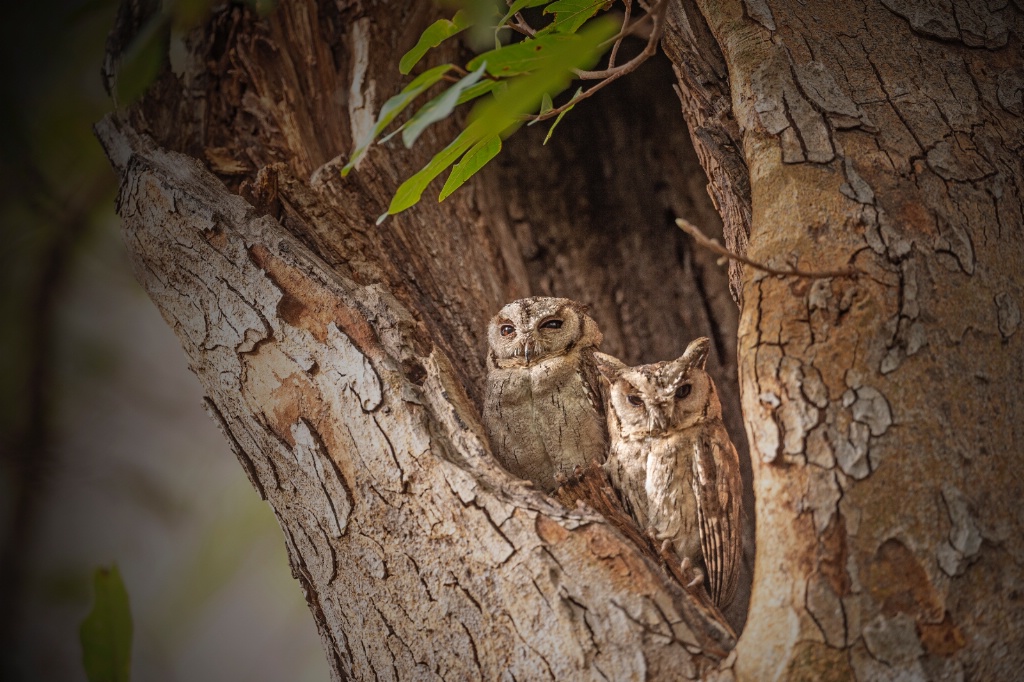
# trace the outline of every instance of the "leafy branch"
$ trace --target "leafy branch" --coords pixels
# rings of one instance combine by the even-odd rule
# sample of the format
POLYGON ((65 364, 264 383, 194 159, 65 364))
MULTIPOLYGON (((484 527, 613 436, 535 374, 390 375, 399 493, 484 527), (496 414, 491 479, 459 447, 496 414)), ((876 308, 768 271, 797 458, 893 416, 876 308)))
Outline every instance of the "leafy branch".
POLYGON ((641 4, 648 12, 638 20, 631 22, 632 0, 625 0, 624 18, 620 31, 610 39, 611 51, 607 68, 597 71, 574 70, 575 75, 582 80, 596 80, 600 82, 585 91, 581 89, 565 104, 536 115, 533 120, 539 121, 562 115, 572 109, 578 102, 590 97, 601 89, 617 79, 634 71, 656 53, 658 44, 663 31, 665 13, 669 0, 660 0, 652 7, 648 7, 646 3, 641 4), (624 64, 616 66, 615 62, 622 42, 626 37, 640 33, 646 26, 648 19, 651 24, 646 45, 643 51, 624 64))
POLYGON ((507 11, 502 15, 486 0, 464 0, 465 4, 452 18, 435 21, 421 34, 417 44, 400 59, 399 72, 408 75, 431 50, 468 29, 494 35, 495 47, 471 59, 464 68, 448 62, 423 71, 399 92, 384 103, 372 128, 358 144, 340 174, 345 177, 361 160, 375 140, 383 143, 400 134, 404 146, 409 149, 429 126, 450 116, 459 105, 475 102, 464 129, 423 168, 400 185, 381 221, 416 204, 429 184, 447 169, 452 168, 438 198, 441 202, 500 152, 503 140, 524 125, 555 118, 544 140, 545 144, 564 116, 577 104, 615 80, 635 70, 655 52, 662 33, 667 0, 659 0, 652 6, 644 0, 619 0, 624 7, 621 20, 597 15, 610 9, 616 0, 506 0, 507 11), (642 52, 623 64, 616 64, 622 41, 633 35, 644 35, 648 41, 642 52), (399 126, 383 135, 423 94, 441 84, 445 88, 423 104, 399 126), (552 101, 576 79, 597 82, 586 89, 579 87, 571 97, 557 108, 552 101), (523 37, 517 42, 501 43, 511 32, 523 37), (593 70, 610 49, 608 58, 602 69, 593 70), (635 18, 636 6, 645 12, 635 18), (532 10, 530 22, 524 12, 532 10))

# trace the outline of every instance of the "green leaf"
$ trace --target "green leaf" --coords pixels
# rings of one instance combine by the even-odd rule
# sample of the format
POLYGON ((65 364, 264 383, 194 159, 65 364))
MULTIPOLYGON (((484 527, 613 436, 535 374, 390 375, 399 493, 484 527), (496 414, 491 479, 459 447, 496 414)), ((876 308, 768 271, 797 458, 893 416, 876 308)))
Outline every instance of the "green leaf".
POLYGON ((456 4, 468 13, 470 28, 465 41, 474 53, 479 52, 493 44, 496 38, 495 25, 500 20, 505 3, 500 3, 495 0, 441 0, 441 4, 456 4))
MULTIPOLYGON (((553 133, 555 128, 561 121, 564 116, 576 106, 576 101, 571 104, 558 114, 548 131, 542 144, 546 145, 553 133)), ((581 95, 583 90, 581 86, 573 95, 570 101, 574 100, 581 95)))
POLYGON ((573 41, 578 36, 568 35, 552 35, 528 39, 480 54, 466 65, 468 69, 475 69, 486 62, 488 72, 491 76, 504 78, 515 76, 537 70, 550 59, 548 53, 560 44, 573 41))
POLYGON ((438 82, 453 68, 453 64, 443 64, 422 73, 406 86, 402 91, 385 102, 380 111, 377 121, 372 129, 353 152, 348 163, 342 168, 341 173, 344 178, 363 156, 371 143, 408 105, 427 89, 438 82))
POLYGON ((492 135, 474 145, 453 168, 437 200, 441 202, 477 172, 501 150, 502 145, 500 136, 492 135))
POLYGON ((421 60, 428 50, 438 46, 445 40, 463 31, 470 25, 469 16, 465 11, 459 10, 451 20, 444 19, 434 22, 422 33, 416 45, 401 57, 399 68, 401 74, 408 75, 413 67, 421 60))
POLYGON ((562 36, 543 51, 544 57, 537 62, 538 68, 530 74, 506 81, 507 86, 503 91, 497 92, 492 100, 479 103, 470 116, 470 120, 493 119, 491 126, 493 130, 501 130, 524 115, 535 112, 546 94, 551 97, 564 90, 573 78, 573 69, 590 69, 609 46, 603 43, 619 29, 616 22, 607 18, 602 18, 589 23, 579 34, 562 36))
POLYGON ((582 25, 604 7, 609 4, 607 0, 559 0, 544 8, 544 14, 555 14, 555 20, 551 29, 559 33, 576 33, 582 25))
POLYGON ((425 167, 402 183, 397 190, 390 204, 387 212, 378 219, 378 225, 388 215, 396 214, 416 204, 431 181, 452 164, 477 142, 478 131, 471 126, 462 132, 446 147, 432 158, 425 167))
MULTIPOLYGON (((553 102, 549 93, 545 93, 542 97, 540 108, 538 112, 537 111, 538 116, 545 114, 553 108, 553 102)), ((539 122, 539 119, 533 119, 526 125, 531 126, 539 122)))
MULTIPOLYGON (((503 85, 503 81, 488 79, 466 89, 459 95, 456 106, 463 104, 486 94, 503 85)), ((383 144, 404 131, 406 127, 411 121, 408 121, 379 140, 379 144, 383 144)))
POLYGON ((488 79, 464 90, 460 95, 456 104, 460 105, 490 92, 503 83, 501 81, 488 79))
POLYGON ((92 609, 80 625, 80 638, 83 654, 83 665, 90 682, 128 682, 130 675, 132 624, 128 595, 116 565, 109 569, 101 568, 94 573, 95 602, 92 609))
POLYGON ((507 12, 498 23, 497 27, 503 26, 517 13, 524 9, 536 7, 544 4, 551 0, 517 0, 511 4, 507 12))
POLYGON ((422 132, 432 123, 442 120, 451 114, 458 102, 460 94, 475 84, 482 78, 486 64, 482 64, 478 69, 470 73, 448 88, 445 92, 426 103, 405 125, 402 134, 402 139, 405 146, 409 149, 422 132))

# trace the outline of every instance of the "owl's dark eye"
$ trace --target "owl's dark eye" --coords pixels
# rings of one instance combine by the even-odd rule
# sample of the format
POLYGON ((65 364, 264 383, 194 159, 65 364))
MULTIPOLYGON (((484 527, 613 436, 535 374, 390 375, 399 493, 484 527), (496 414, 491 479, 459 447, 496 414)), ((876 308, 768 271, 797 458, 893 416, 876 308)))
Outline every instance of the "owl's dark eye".
POLYGON ((500 326, 500 334, 503 336, 508 336, 514 333, 515 329, 513 325, 509 324, 505 324, 500 326))
POLYGON ((540 325, 540 328, 555 329, 559 329, 563 326, 563 321, 559 319, 552 319, 547 321, 540 325))
POLYGON ((644 405, 643 400, 639 396, 635 395, 628 395, 627 398, 628 401, 631 405, 639 407, 644 405))
POLYGON ((692 384, 683 384, 676 389, 675 396, 678 399, 682 399, 687 397, 691 393, 692 389, 692 384))

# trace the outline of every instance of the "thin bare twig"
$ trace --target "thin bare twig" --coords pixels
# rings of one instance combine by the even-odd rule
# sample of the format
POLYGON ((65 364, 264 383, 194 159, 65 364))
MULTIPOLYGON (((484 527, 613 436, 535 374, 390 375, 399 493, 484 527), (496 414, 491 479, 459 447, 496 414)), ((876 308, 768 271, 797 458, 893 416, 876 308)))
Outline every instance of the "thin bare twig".
POLYGON ((636 32, 645 21, 651 20, 652 26, 645 49, 641 53, 625 64, 615 67, 611 67, 598 71, 592 71, 574 70, 576 77, 586 80, 598 80, 621 76, 634 70, 655 53, 663 30, 663 23, 664 15, 668 5, 668 0, 660 0, 657 4, 650 9, 648 13, 622 30, 608 41, 618 41, 636 32))
POLYGON ((608 68, 614 68, 617 54, 623 39, 626 37, 623 33, 629 25, 632 7, 632 0, 624 0, 625 9, 622 26, 620 30, 620 36, 615 42, 612 48, 609 59, 608 68))
POLYGON ((515 30, 529 37, 532 37, 536 35, 536 30, 531 27, 525 20, 520 11, 514 15, 515 23, 509 23, 508 25, 515 30))
POLYGON ((830 271, 806 271, 791 267, 787 269, 780 269, 771 267, 734 253, 725 248, 716 241, 705 236, 696 226, 682 218, 677 218, 675 222, 682 230, 693 238, 697 244, 721 256, 744 264, 766 273, 778 276, 792 276, 805 278, 818 279, 837 277, 856 277, 862 274, 858 269, 849 269, 830 271))

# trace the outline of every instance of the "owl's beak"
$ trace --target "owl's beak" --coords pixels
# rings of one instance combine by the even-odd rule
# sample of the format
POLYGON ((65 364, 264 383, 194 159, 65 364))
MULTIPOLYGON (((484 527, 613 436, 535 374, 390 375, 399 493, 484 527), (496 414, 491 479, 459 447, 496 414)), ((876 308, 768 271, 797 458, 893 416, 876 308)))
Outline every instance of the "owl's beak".
POLYGON ((660 436, 665 433, 667 421, 665 415, 659 411, 652 408, 649 412, 649 433, 653 436, 660 436))
POLYGON ((524 356, 526 365, 530 365, 530 360, 532 341, 532 337, 528 334, 524 334, 522 338, 522 352, 524 356))

